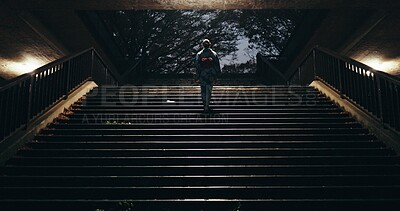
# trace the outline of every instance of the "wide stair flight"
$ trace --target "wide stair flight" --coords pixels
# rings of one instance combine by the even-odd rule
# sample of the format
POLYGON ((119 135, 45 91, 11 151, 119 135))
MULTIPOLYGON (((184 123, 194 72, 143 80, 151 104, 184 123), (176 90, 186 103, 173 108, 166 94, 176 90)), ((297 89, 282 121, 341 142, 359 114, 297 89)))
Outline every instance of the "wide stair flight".
POLYGON ((388 209, 400 205, 400 172, 398 155, 365 129, 345 112, 318 91, 310 87, 292 86, 215 86, 211 106, 215 112, 210 114, 203 113, 198 86, 143 86, 138 87, 102 87, 94 89, 64 113, 13 156, 2 169, 0 179, 0 206, 8 210, 19 208, 88 210, 103 209, 122 210, 130 207, 134 210, 238 210, 283 210, 355 208, 360 209, 388 209))

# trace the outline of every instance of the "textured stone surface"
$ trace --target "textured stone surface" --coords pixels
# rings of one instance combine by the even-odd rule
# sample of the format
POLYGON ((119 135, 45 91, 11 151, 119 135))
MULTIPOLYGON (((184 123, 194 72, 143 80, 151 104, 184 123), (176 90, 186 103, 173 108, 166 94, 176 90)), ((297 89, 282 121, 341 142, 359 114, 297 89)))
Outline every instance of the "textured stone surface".
MULTIPOLYGON (((400 45, 398 39, 400 34, 398 14, 400 10, 400 1, 388 0, 373 1, 369 0, 277 0, 112 0, 88 0, 84 1, 78 0, 32 0, 28 1, 22 0, 4 0, 8 3, 9 9, 0 8, 0 72, 6 73, 4 77, 11 78, 17 76, 8 71, 14 64, 20 65, 31 58, 35 58, 35 65, 39 66, 62 56, 62 54, 21 20, 18 14, 22 11, 30 11, 38 17, 45 26, 49 28, 59 42, 72 52, 93 46, 99 49, 103 48, 92 37, 77 15, 76 10, 116 10, 139 9, 294 9, 310 9, 314 8, 323 9, 335 9, 340 12, 331 19, 323 22, 324 26, 316 30, 310 41, 298 55, 297 62, 315 45, 320 45, 335 50, 335 46, 339 46, 348 41, 346 37, 350 32, 356 20, 347 14, 358 13, 360 8, 365 9, 389 8, 393 10, 392 14, 384 20, 384 23, 377 26, 349 51, 348 55, 357 60, 364 62, 371 58, 379 58, 400 63, 399 54, 400 45)), ((398 68, 393 73, 399 73, 398 68)), ((291 67, 297 66, 294 62, 291 67)))
POLYGON ((375 68, 376 69, 384 71, 394 75, 400 75, 400 24, 400 13, 396 11, 392 11, 392 12, 388 14, 386 18, 379 23, 375 28, 362 39, 357 44, 352 50, 347 54, 354 59, 362 62, 375 68))
POLYGON ((371 66, 378 70, 384 71, 393 75, 400 75, 400 21, 400 13, 398 9, 380 11, 372 10, 339 9, 341 10, 332 10, 322 22, 320 26, 310 38, 308 42, 290 63, 290 65, 287 69, 286 75, 288 76, 292 74, 304 59, 305 55, 316 45, 330 49, 339 53, 345 44, 353 43, 346 52, 345 55, 353 59, 371 66), (386 16, 375 25, 376 22, 370 21, 369 18, 377 15, 375 14, 383 12, 386 16), (366 29, 368 24, 372 24, 370 30, 364 34, 359 32, 360 27, 366 29))
POLYGON ((40 36, 21 19, 20 19, 18 15, 12 11, 0 8, 0 77, 8 80, 27 72, 28 72, 63 56, 63 54, 56 49, 55 49, 40 36))
POLYGON ((331 10, 321 22, 319 26, 309 38, 308 42, 304 46, 292 60, 288 63, 286 75, 287 77, 291 75, 297 68, 302 62, 307 54, 316 46, 327 48, 334 51, 337 51, 337 49, 342 43, 346 42, 348 37, 354 32, 356 31, 358 26, 361 25, 364 19, 374 13, 369 10, 341 9, 336 10, 331 10))
POLYGON ((48 9, 63 10, 67 9, 80 10, 119 10, 142 9, 302 9, 325 8, 359 7, 364 8, 391 8, 400 6, 400 2, 396 0, 84 0, 32 0, 28 1, 24 0, 8 0, 14 8, 25 9, 39 9, 37 10, 48 9))

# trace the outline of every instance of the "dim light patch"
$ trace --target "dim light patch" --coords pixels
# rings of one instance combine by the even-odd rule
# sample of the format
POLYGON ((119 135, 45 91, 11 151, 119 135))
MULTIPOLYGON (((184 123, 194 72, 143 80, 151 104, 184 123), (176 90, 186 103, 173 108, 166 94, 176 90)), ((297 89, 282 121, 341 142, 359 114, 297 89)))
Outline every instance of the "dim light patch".
POLYGON ((400 70, 400 59, 389 60, 385 60, 380 58, 369 58, 371 59, 366 59, 362 61, 361 62, 377 70, 389 73, 390 74, 400 70))
POLYGON ((46 64, 46 61, 43 61, 34 57, 27 55, 29 56, 23 56, 21 60, 19 61, 8 60, 4 60, 0 61, 1 63, 1 71, 2 77, 8 80, 21 75, 31 72, 36 69, 46 64))

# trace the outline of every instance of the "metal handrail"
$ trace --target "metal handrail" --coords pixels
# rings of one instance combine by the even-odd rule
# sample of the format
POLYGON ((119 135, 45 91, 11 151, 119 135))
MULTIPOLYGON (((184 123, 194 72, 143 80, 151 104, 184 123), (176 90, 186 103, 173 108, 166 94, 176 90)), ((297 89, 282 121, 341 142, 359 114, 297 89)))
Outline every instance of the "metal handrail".
MULTIPOLYGON (((72 59, 86 53, 90 51, 94 51, 94 54, 99 55, 99 53, 92 47, 87 49, 71 55, 60 58, 42 66, 32 71, 19 76, 12 79, 7 82, 7 83, 0 87, 0 92, 16 84, 20 81, 30 77, 33 75, 37 74, 52 67, 72 59)), ((114 78, 115 80, 119 80, 118 79, 117 75, 114 70, 110 69, 106 62, 104 60, 100 55, 99 58, 104 65, 108 67, 107 68, 111 70, 110 73, 114 78)))
POLYGON ((23 128, 27 128, 30 122, 51 108, 88 80, 94 80, 98 85, 109 84, 117 85, 117 79, 113 70, 112 71, 93 47, 85 50, 69 56, 67 56, 47 64, 30 72, 15 78, 0 88, 0 142, 11 135, 23 128))
POLYGON ((331 87, 343 97, 348 100, 361 109, 368 113, 383 124, 384 126, 392 129, 400 133, 400 79, 396 77, 380 71, 352 59, 340 55, 330 50, 317 46, 310 51, 306 56, 295 72, 289 77, 288 84, 297 84, 306 85, 310 83, 314 80, 319 80, 331 87))
POLYGON ((338 58, 344 61, 362 68, 366 69, 372 73, 379 75, 387 80, 391 81, 395 83, 400 84, 400 82, 399 78, 389 74, 388 73, 377 70, 365 64, 355 60, 348 57, 345 57, 333 51, 326 48, 321 47, 317 46, 315 49, 338 58))
POLYGON ((120 76, 119 78, 120 75, 113 69, 109 67, 111 66, 106 64, 108 63, 106 62, 105 61, 100 55, 96 49, 92 47, 93 48, 89 48, 93 51, 94 55, 98 55, 97 56, 100 61, 109 71, 109 73, 115 81, 117 84, 120 80, 120 76))
POLYGON ((72 55, 66 56, 59 59, 55 60, 36 69, 32 71, 19 76, 12 79, 2 86, 0 88, 0 92, 12 86, 13 86, 23 80, 37 74, 54 66, 58 64, 60 64, 71 59, 81 55, 89 51, 93 50, 93 48, 90 48, 72 55))
POLYGON ((281 71, 280 71, 274 66, 266 59, 262 55, 258 53, 257 56, 257 72, 260 73, 261 73, 266 75, 262 77, 265 78, 271 78, 270 81, 275 81, 275 83, 279 84, 279 82, 286 82, 287 80, 287 79, 281 71))

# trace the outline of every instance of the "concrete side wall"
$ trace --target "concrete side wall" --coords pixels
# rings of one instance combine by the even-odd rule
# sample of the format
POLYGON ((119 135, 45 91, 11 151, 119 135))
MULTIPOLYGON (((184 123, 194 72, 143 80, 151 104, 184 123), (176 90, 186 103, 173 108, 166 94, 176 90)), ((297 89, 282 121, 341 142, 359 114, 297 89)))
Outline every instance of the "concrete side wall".
POLYGON ((378 12, 378 16, 371 22, 371 28, 365 30, 369 30, 365 35, 360 37, 354 45, 347 51, 342 53, 356 60, 366 64, 374 68, 388 73, 392 75, 396 75, 400 77, 400 26, 400 10, 393 10, 391 11, 384 11, 378 12))
POLYGON ((314 81, 309 85, 317 89, 349 113, 366 128, 372 133, 379 139, 384 142, 390 147, 394 149, 400 155, 400 134, 384 127, 377 119, 370 114, 362 110, 347 100, 342 98, 339 94, 329 87, 320 81, 314 81))
POLYGON ((316 45, 327 48, 366 64, 378 70, 386 72, 390 74, 400 76, 400 39, 397 38, 400 36, 400 29, 398 26, 400 23, 400 9, 382 10, 360 9, 347 9, 339 9, 331 10, 321 23, 319 27, 304 45, 304 46, 296 56, 290 59, 289 65, 285 69, 285 75, 289 76, 293 73, 303 60, 306 54, 316 45))
MULTIPOLYGON (((29 25, 22 17, 21 13, 11 10, 3 5, 3 7, 0 6, 0 77, 4 79, 8 80, 33 70, 50 62, 64 56, 64 52, 48 39, 45 37, 52 37, 48 34, 40 34, 33 28, 33 25, 29 25)), ((40 30, 45 33, 45 30, 40 30)))
POLYGON ((68 96, 68 98, 60 102, 52 108, 42 115, 37 118, 32 122, 30 124, 27 129, 19 131, 1 142, 0 147, 1 151, 0 156, 0 166, 4 165, 7 160, 13 155, 17 152, 17 150, 21 147, 27 142, 33 139, 35 135, 43 129, 63 112, 65 108, 68 108, 80 98, 91 90, 95 87, 97 87, 96 83, 92 81, 88 81, 68 96))
POLYGON ((8 0, 13 6, 18 8, 42 10, 46 9, 59 10, 71 9, 72 10, 119 10, 142 9, 197 9, 310 9, 355 7, 356 8, 391 8, 400 6, 400 2, 395 0, 345 0, 347 1, 339 0, 263 0, 84 0, 86 1, 78 0, 28 0, 8 0))

